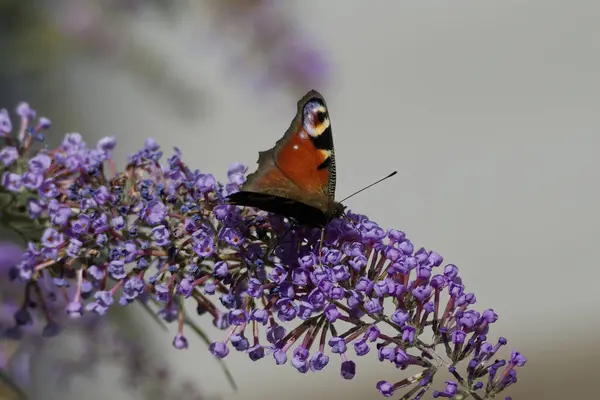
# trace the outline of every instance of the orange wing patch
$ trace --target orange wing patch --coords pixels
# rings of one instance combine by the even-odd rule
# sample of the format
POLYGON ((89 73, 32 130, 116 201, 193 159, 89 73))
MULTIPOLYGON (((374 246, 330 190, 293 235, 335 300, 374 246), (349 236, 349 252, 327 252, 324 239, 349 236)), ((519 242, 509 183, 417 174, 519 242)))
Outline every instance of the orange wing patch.
POLYGON ((329 157, 330 151, 320 150, 316 148, 307 132, 301 128, 277 153, 275 163, 282 173, 299 186, 301 190, 311 192, 326 193, 329 178, 329 172, 327 168, 317 169, 329 157))

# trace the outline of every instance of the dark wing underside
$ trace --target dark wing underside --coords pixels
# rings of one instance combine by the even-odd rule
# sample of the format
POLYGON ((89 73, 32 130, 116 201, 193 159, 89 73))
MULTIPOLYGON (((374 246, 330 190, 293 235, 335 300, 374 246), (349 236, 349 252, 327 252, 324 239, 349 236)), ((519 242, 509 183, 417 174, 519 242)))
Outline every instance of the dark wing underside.
POLYGON ((283 197, 267 194, 253 192, 239 191, 228 196, 228 203, 238 205, 253 207, 276 214, 294 219, 302 225, 321 227, 327 224, 327 217, 321 210, 303 203, 283 197))

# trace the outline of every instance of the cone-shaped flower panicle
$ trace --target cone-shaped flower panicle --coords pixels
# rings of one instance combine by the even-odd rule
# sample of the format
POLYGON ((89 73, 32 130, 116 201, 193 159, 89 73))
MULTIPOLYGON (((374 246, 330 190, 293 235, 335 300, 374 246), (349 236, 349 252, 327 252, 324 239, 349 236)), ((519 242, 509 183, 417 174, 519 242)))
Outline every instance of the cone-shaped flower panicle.
MULTIPOLYGON (((419 366, 421 373, 394 382, 381 381, 375 386, 385 397, 404 392, 404 398, 422 398, 433 384, 433 377, 440 368, 448 369, 456 378, 434 393, 435 397, 462 398, 468 394, 477 399, 493 397, 516 381, 516 369, 527 362, 516 350, 508 360, 498 360, 496 353, 507 341, 502 337, 496 342, 488 340, 489 327, 499 318, 492 310, 475 311, 476 298, 463 284, 456 265, 444 263, 442 256, 433 251, 415 247, 402 230, 387 230, 363 215, 348 213, 345 218, 334 219, 325 227, 323 243, 320 229, 300 226, 286 218, 255 209, 227 205, 226 196, 240 189, 248 168, 234 163, 227 172, 227 182, 220 183, 213 175, 187 167, 178 148, 166 160, 157 142, 148 138, 141 150, 130 156, 124 170, 117 172, 111 153, 116 144, 114 137, 100 140, 96 146, 88 146, 78 133, 67 134, 60 145, 52 149, 34 145, 51 125, 48 119, 33 120, 35 112, 27 106, 19 107, 20 125, 15 131, 7 112, 0 112, 0 128, 5 144, 0 151, 2 212, 8 222, 24 216, 39 231, 26 237, 30 241, 21 261, 10 271, 13 278, 26 282, 38 302, 49 302, 49 296, 70 296, 64 312, 76 316, 87 312, 106 314, 111 309, 138 301, 156 303, 162 319, 180 326, 172 344, 176 349, 188 349, 184 328, 191 318, 184 313, 184 303, 193 302, 199 315, 208 315, 224 335, 208 347, 215 357, 224 358, 233 350, 246 353, 252 362, 271 357, 277 365, 290 364, 301 373, 337 366, 343 379, 352 379, 360 370, 360 357, 375 357, 400 369, 419 366), (436 346, 444 349, 444 358, 433 351, 436 346), (463 360, 465 367, 459 374, 458 364, 463 360)), ((14 317, 20 325, 32 318, 26 301, 14 317)))

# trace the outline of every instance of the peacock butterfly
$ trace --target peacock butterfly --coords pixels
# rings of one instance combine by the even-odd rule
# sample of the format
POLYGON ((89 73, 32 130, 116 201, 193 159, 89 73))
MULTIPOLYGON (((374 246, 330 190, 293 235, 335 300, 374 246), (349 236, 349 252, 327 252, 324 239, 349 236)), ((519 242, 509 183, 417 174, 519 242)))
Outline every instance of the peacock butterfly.
POLYGON ((334 147, 329 115, 324 98, 318 91, 311 90, 298 101, 297 113, 290 126, 282 138, 276 142, 274 147, 266 151, 259 152, 257 171, 249 175, 239 191, 228 196, 227 200, 230 204, 253 207, 294 219, 298 224, 322 228, 333 218, 343 215, 345 208, 341 203, 335 201, 336 175, 334 147))

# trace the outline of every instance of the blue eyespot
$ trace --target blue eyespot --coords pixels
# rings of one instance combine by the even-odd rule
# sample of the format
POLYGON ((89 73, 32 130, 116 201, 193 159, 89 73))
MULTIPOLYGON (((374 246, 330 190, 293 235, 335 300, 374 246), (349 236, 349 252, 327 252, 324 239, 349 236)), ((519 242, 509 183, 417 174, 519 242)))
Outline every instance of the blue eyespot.
POLYGON ((329 126, 329 116, 326 108, 320 101, 312 100, 305 105, 303 111, 303 128, 311 137, 315 138, 321 135, 329 126))

